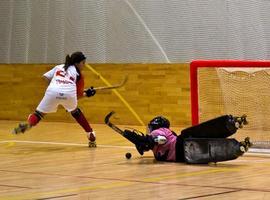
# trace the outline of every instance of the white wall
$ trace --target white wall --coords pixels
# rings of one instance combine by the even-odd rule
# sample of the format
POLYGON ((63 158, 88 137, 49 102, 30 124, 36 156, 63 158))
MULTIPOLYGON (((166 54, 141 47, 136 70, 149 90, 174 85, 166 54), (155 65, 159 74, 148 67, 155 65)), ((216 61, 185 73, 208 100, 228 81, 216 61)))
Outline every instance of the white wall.
POLYGON ((88 57, 88 62, 97 63, 141 63, 188 62, 195 59, 270 59, 270 1, 266 0, 56 0, 0 0, 0 63, 58 63, 63 61, 66 54, 79 50, 83 51, 88 57))

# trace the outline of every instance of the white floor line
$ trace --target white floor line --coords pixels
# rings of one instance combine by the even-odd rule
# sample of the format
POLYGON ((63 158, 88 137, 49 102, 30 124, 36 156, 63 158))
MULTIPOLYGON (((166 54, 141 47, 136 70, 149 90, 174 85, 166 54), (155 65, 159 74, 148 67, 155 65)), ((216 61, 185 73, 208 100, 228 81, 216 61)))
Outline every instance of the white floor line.
POLYGON ((266 149, 254 148, 249 148, 248 152, 253 153, 265 153, 269 154, 270 153, 270 149, 266 149))
MULTIPOLYGON (((52 142, 33 141, 29 141, 13 140, 6 140, 4 141, 0 141, 0 143, 20 143, 37 144, 42 144, 57 145, 74 146, 87 146, 87 144, 71 143, 52 142)), ((113 148, 124 148, 135 149, 135 147, 129 146, 124 146, 108 145, 101 145, 97 144, 98 147, 113 148)))
MULTIPOLYGON (((56 145, 75 146, 87 146, 87 144, 71 143, 52 142, 35 141, 31 141, 15 140, 14 140, 7 140, 3 141, 0 141, 0 145, 2 143, 22 143, 35 144, 39 144, 56 145)), ((247 155, 259 155, 270 156, 270 149, 262 149, 250 148, 246 154, 247 155)), ((135 149, 135 147, 130 146, 126 146, 108 145, 101 145, 97 144, 98 147, 109 148, 118 148, 131 149, 135 149)))

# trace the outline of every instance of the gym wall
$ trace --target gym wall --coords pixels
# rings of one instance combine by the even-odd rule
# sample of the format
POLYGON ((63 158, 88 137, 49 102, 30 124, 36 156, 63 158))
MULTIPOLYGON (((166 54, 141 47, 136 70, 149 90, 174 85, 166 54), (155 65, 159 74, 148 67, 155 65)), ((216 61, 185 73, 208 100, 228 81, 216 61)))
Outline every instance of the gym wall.
MULTIPOLYGON (((118 124, 141 125, 138 119, 130 109, 131 108, 137 115, 141 121, 145 124, 150 120, 157 115, 163 115, 169 118, 174 126, 180 126, 189 125, 191 120, 190 113, 189 74, 189 64, 88 64, 94 69, 110 83, 115 84, 122 82, 125 76, 128 75, 128 80, 122 88, 117 89, 125 103, 111 90, 99 91, 94 97, 79 99, 79 106, 84 112, 91 123, 103 123, 105 115, 111 111, 115 111, 117 114, 114 120, 118 124)), ((34 111, 43 96, 47 86, 46 81, 41 77, 45 72, 52 68, 56 64, 0 64, 0 88, 1 94, 0 109, 0 120, 26 120, 29 114, 34 111)), ((85 86, 104 86, 105 84, 100 77, 86 67, 83 72, 85 76, 85 86)), ((59 112, 47 115, 45 121, 59 121, 72 122, 75 120, 61 107, 59 107, 59 112)))

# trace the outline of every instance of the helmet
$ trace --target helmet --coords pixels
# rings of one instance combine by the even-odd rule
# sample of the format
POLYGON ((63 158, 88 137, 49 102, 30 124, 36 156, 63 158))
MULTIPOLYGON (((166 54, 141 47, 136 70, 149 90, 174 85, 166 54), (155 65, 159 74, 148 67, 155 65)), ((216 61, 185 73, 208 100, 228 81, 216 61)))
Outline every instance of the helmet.
POLYGON ((169 120, 162 116, 157 116, 148 123, 148 128, 150 133, 155 130, 161 128, 168 128, 170 127, 170 123, 169 120))

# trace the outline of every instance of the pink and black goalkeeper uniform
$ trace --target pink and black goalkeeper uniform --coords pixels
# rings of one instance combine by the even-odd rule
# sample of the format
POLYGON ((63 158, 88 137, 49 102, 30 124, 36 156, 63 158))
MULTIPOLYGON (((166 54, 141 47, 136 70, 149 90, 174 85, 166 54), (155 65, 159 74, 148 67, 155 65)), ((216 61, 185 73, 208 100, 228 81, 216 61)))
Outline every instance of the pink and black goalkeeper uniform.
POLYGON ((165 144, 156 144, 152 150, 156 159, 156 160, 163 161, 176 161, 176 144, 177 138, 176 134, 171 131, 170 129, 164 128, 160 128, 151 132, 150 135, 154 138, 158 136, 162 136, 166 137, 167 141, 165 144))

